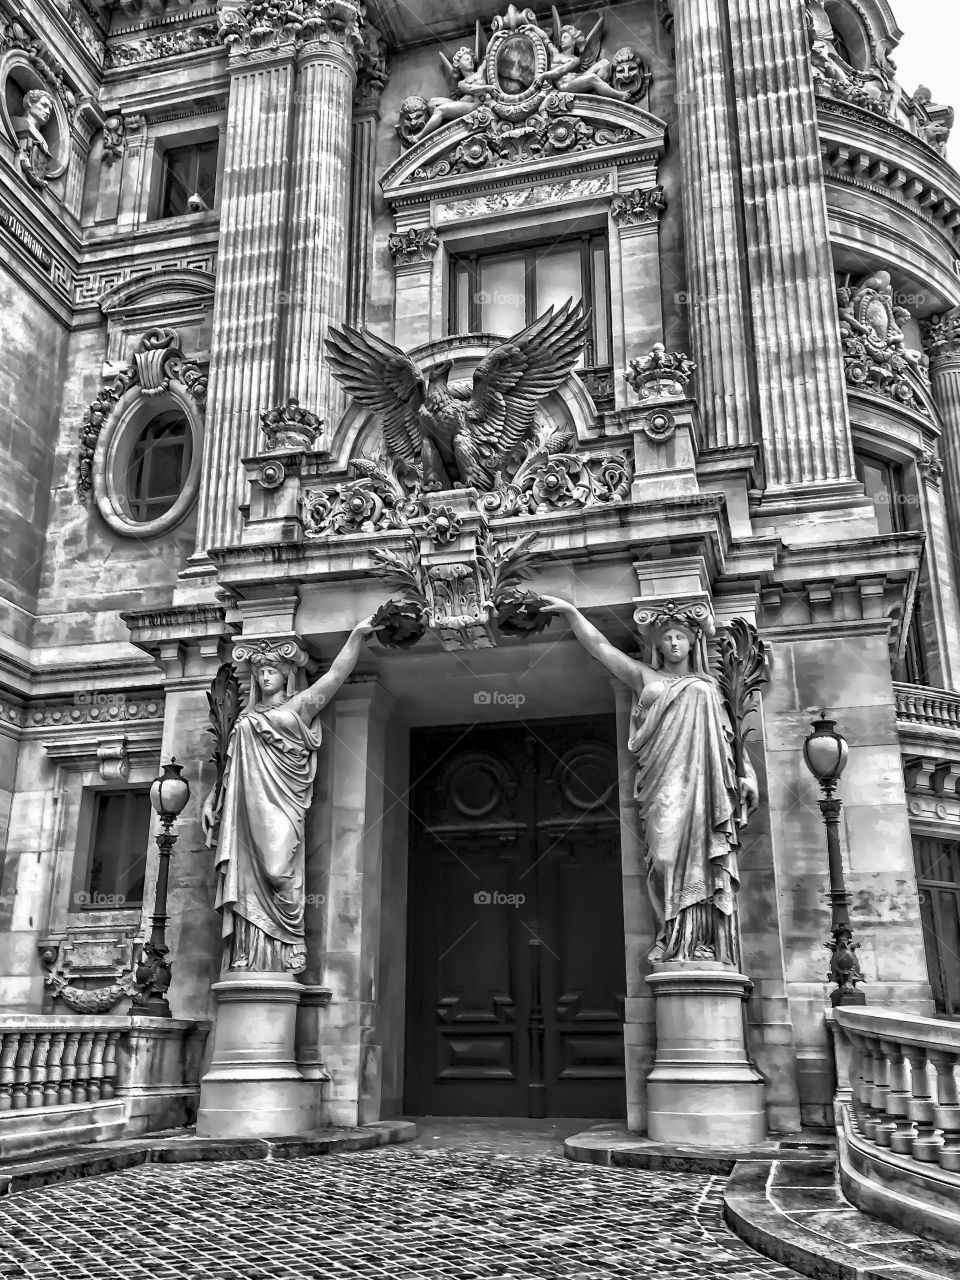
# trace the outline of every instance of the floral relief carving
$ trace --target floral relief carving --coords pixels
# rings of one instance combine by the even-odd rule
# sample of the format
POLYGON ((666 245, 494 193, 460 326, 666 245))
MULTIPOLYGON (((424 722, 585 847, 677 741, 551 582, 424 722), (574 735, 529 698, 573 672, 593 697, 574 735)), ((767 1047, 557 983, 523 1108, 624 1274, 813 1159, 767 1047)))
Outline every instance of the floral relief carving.
POLYGON ((616 194, 611 201, 610 212, 615 223, 621 228, 658 222, 667 205, 663 185, 658 185, 652 188, 644 190, 640 189, 616 194))
POLYGON ((632 477, 632 466, 623 452, 580 454, 571 450, 572 434, 564 432, 556 433, 546 428, 540 432, 536 441, 530 444, 526 456, 511 479, 502 482, 491 492, 480 498, 480 507, 488 515, 512 516, 522 514, 540 514, 595 505, 614 504, 627 498, 632 477))
POLYGON ((388 247, 396 267, 431 261, 440 245, 436 230, 432 226, 423 228, 410 228, 402 232, 389 234, 388 247))

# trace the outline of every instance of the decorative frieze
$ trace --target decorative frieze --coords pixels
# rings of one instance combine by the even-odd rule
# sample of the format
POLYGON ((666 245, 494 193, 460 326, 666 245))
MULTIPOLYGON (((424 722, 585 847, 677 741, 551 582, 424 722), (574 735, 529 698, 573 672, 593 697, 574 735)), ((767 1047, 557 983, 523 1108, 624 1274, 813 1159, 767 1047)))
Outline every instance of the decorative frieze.
POLYGON ((928 411, 920 390, 930 387, 922 353, 907 348, 899 322, 911 318, 908 310, 895 304, 890 274, 882 269, 851 286, 848 276, 837 290, 840 329, 845 375, 849 386, 875 392, 921 412, 928 411))
POLYGON ((423 504, 419 497, 400 480, 400 467, 388 454, 373 459, 356 458, 348 466, 356 478, 338 486, 332 492, 308 487, 304 489, 302 507, 305 536, 314 538, 403 528, 423 513, 423 504))
POLYGON ((440 245, 435 227, 410 228, 402 232, 389 234, 388 247, 396 267, 431 261, 440 245))
POLYGON ((76 692, 72 697, 33 703, 23 709, 21 724, 24 729, 48 729, 52 728, 162 720, 164 712, 164 702, 162 690, 115 691, 90 689, 76 692))
POLYGON ((212 252, 198 254, 191 253, 171 258, 162 258, 145 265, 142 259, 120 268, 101 267, 77 276, 73 293, 74 302, 78 305, 96 304, 104 294, 148 269, 156 273, 183 269, 199 271, 213 276, 216 268, 216 254, 212 252))
POLYGON ((656 343, 646 356, 630 359, 626 373, 626 380, 641 400, 672 398, 684 398, 687 394, 687 387, 697 367, 694 361, 687 354, 676 352, 667 352, 663 343, 656 343))
POLYGON ((301 407, 295 397, 290 397, 285 404, 260 414, 261 428, 269 451, 282 450, 295 450, 314 451, 318 448, 323 424, 318 416, 301 407))
POLYGON ((662 214, 666 210, 667 202, 662 184, 649 189, 639 189, 614 195, 610 207, 611 216, 619 228, 658 223, 662 214))
POLYGON ((108 43, 105 58, 105 70, 123 68, 220 47, 217 27, 208 23, 201 23, 194 26, 179 28, 166 32, 129 41, 108 43))
POLYGON ((433 211, 434 221, 439 225, 454 223, 506 213, 546 206, 554 207, 568 205, 575 201, 592 199, 604 196, 612 190, 612 178, 609 172, 601 175, 501 190, 482 195, 461 198, 435 203, 433 211))

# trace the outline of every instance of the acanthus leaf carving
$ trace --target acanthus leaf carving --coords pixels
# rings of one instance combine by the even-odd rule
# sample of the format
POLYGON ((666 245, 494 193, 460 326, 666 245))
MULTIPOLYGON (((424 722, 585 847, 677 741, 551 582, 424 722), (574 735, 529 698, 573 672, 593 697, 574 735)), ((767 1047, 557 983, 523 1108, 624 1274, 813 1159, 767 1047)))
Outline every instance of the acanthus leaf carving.
POLYGON ((440 245, 436 229, 432 227, 423 228, 409 228, 403 232, 391 233, 388 238, 388 248, 396 267, 431 261, 440 245))
POLYGON ((667 207, 667 202, 662 184, 651 188, 618 193, 611 199, 610 212, 615 223, 620 227, 627 227, 659 222, 661 216, 667 207))
POLYGON ((543 429, 529 446, 526 456, 511 479, 502 481, 490 492, 481 497, 479 507, 488 515, 512 516, 520 514, 540 514, 595 505, 614 504, 625 499, 629 492, 633 469, 625 453, 609 452, 584 455, 570 450, 572 435, 543 429))

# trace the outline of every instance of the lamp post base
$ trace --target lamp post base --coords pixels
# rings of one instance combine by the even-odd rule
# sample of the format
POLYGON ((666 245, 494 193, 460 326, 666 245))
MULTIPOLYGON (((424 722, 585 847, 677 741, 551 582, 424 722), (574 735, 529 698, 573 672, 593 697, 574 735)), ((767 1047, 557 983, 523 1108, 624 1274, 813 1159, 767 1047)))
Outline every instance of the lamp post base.
POLYGON ((277 972, 230 971, 212 987, 218 1005, 212 1062, 201 1082, 197 1135, 208 1137, 287 1137, 309 1132, 318 1122, 321 1082, 306 1080, 296 1065, 295 1040, 296 1014, 302 988, 292 977, 277 972))
POLYGON ((648 1137, 655 1141, 719 1149, 761 1143, 767 1135, 763 1079, 749 1059, 744 1040, 743 1003, 752 986, 744 975, 719 962, 673 961, 654 963, 654 973, 646 978, 656 1002, 657 1054, 647 1081, 648 1137))

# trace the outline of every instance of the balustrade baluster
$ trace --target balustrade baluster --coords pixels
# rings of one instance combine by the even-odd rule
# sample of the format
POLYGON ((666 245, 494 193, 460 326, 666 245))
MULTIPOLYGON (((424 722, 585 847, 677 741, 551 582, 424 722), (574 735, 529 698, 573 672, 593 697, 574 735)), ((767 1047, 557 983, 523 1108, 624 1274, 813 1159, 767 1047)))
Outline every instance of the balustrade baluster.
POLYGON ((916 1134, 911 1145, 910 1152, 917 1161, 936 1162, 943 1144, 941 1138, 936 1136, 935 1104, 931 1091, 928 1067, 928 1056, 926 1048, 921 1046, 904 1046, 904 1052, 909 1061, 911 1070, 910 1078, 912 1097, 908 1106, 908 1114, 916 1127, 916 1134))
POLYGON ((889 1123, 887 1116, 887 1099, 889 1091, 887 1063, 879 1042, 871 1037, 867 1037, 866 1046, 873 1063, 870 1096, 870 1105, 871 1115, 865 1125, 865 1134, 871 1140, 881 1145, 889 1145, 889 1135, 895 1127, 889 1123))
POLYGON ((27 1105, 31 1108, 43 1106, 44 1088, 50 1045, 50 1033, 38 1033, 32 1056, 30 1068, 30 1079, 27 1098, 27 1105))
POLYGON ((107 1037, 107 1031, 99 1031, 94 1034, 91 1050, 89 1066, 88 1100, 92 1102, 100 1101, 102 1095, 103 1073, 103 1058, 107 1037))
POLYGON ((66 1036, 65 1032, 55 1032, 50 1039, 50 1046, 43 1095, 43 1105, 56 1105, 59 1101, 59 1088, 62 1075, 62 1059, 66 1036))
POLYGON ((20 1033, 15 1031, 3 1033, 2 1046, 0 1050, 0 1111, 6 1111, 12 1109, 13 1103, 12 1092, 15 1076, 15 1063, 19 1048, 20 1033))
POLYGON ((103 1072, 102 1095, 103 1099, 112 1099, 115 1095, 115 1079, 117 1071, 116 1055, 120 1032, 116 1030, 108 1032, 103 1059, 103 1072))
POLYGON ((935 1109, 936 1124, 943 1132, 943 1145, 938 1154, 938 1162, 943 1169, 953 1172, 960 1172, 960 1098, 956 1073, 960 1050, 931 1050, 927 1053, 937 1072, 937 1105, 935 1109))
POLYGON ((76 1070, 76 1061, 80 1038, 80 1032, 73 1031, 67 1033, 65 1046, 62 1061, 62 1074, 59 1092, 59 1100, 62 1105, 73 1101, 73 1086, 76 1070))
POLYGON ((910 1069, 902 1046, 897 1041, 882 1039, 881 1044, 888 1065, 889 1090, 887 1098, 887 1115, 893 1126, 887 1145, 896 1153, 911 1155, 916 1133, 909 1111, 912 1095, 910 1084, 910 1069))
POLYGON ((80 1041, 76 1061, 76 1076, 73 1089, 73 1102, 88 1102, 90 1068, 90 1058, 93 1045, 94 1036, 93 1032, 80 1032, 80 1041))
POLYGON ((20 1043, 16 1058, 14 1076, 13 1099, 13 1109, 23 1109, 27 1107, 27 1091, 30 1078, 30 1065, 37 1033, 21 1033, 20 1043))

